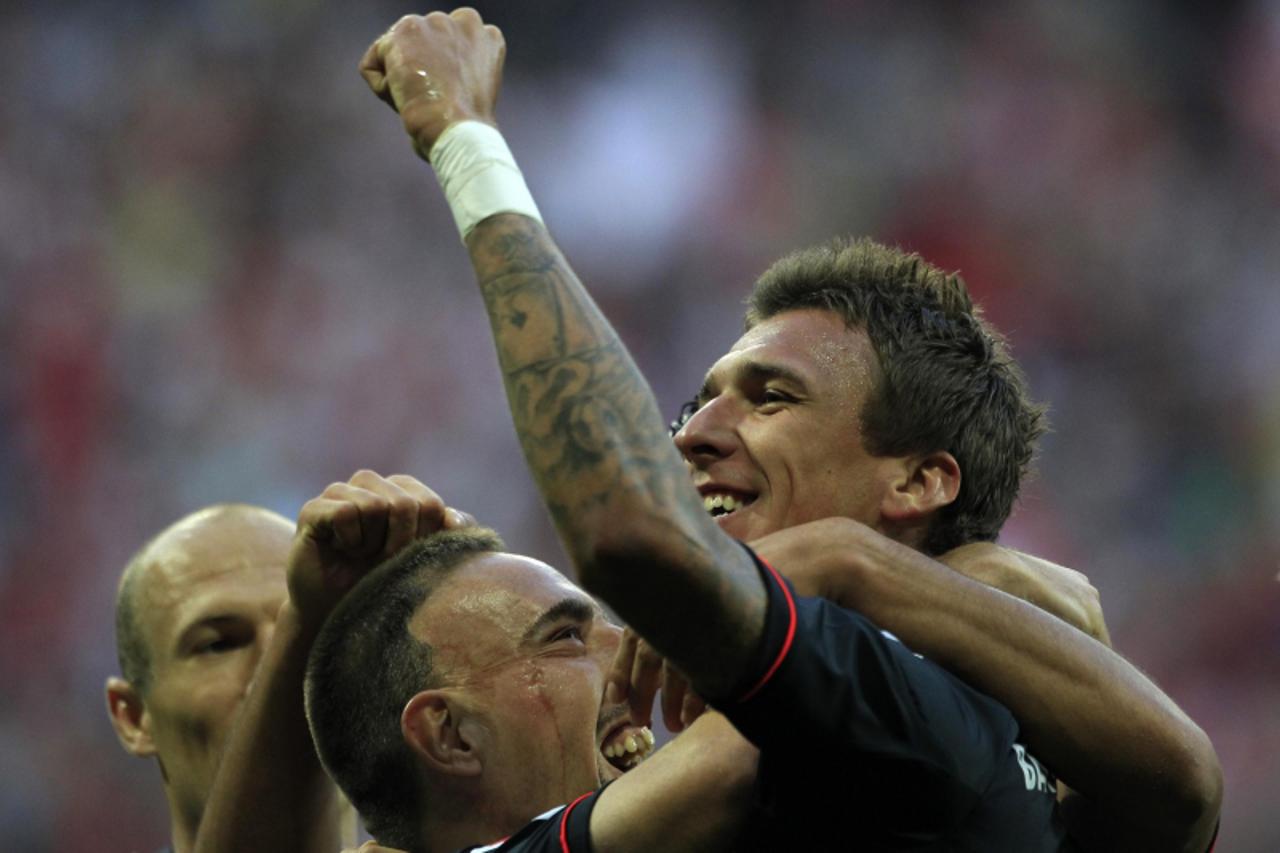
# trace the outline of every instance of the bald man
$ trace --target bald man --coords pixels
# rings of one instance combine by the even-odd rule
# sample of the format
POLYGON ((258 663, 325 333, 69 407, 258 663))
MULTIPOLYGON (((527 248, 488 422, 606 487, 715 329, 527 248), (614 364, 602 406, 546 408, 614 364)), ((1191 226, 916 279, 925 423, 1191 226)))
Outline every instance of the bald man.
MULTIPOLYGON (((277 513, 255 506, 230 504, 208 507, 179 520, 151 539, 129 562, 122 575, 116 601, 117 648, 122 675, 107 679, 106 696, 109 716, 124 749, 131 755, 157 760, 171 817, 171 853, 187 853, 192 850, 230 728, 273 632, 278 611, 287 598, 285 566, 295 526, 277 513)), ((327 818, 316 822, 308 842, 315 849, 338 850, 339 799, 334 791, 327 818)))

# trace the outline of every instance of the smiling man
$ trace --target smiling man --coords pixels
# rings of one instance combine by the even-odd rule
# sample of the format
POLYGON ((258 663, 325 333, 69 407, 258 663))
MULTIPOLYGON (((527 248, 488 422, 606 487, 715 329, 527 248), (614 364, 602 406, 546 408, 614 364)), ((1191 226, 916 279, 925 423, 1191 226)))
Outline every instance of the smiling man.
POLYGON ((545 563, 500 551, 503 545, 493 532, 478 528, 443 533, 415 543, 372 572, 336 607, 310 654, 306 698, 311 729, 324 764, 363 815, 370 833, 382 843, 409 850, 452 851, 514 835, 511 850, 560 849, 561 837, 574 849, 611 849, 621 835, 628 849, 706 850, 720 846, 735 830, 754 769, 754 751, 711 714, 689 735, 646 762, 654 742, 650 731, 630 725, 626 705, 602 700, 606 678, 621 632, 590 597, 545 563), (597 789, 621 778, 624 770, 633 771, 601 797, 597 789))
MULTIPOLYGON (((558 251, 493 120, 506 44, 496 29, 465 9, 403 19, 369 49, 361 69, 372 90, 398 111, 416 151, 434 166, 472 261, 490 320, 513 418, 530 468, 583 583, 674 662, 761 750, 764 803, 797 843, 848 847, 850 822, 872 849, 1066 849, 1048 782, 1017 739, 1020 729, 1005 709, 951 679, 877 631, 864 614, 793 594, 790 586, 726 534, 795 538, 825 515, 841 514, 849 542, 830 556, 850 574, 912 577, 911 567, 935 577, 939 567, 924 554, 994 536, 1010 507, 1039 424, 1034 406, 1014 416, 1012 444, 975 409, 1006 395, 1012 370, 994 337, 978 323, 957 279, 932 273, 919 259, 871 246, 862 265, 835 247, 834 282, 797 280, 797 297, 756 304, 747 335, 712 372, 700 408, 678 440, 705 493, 698 497, 660 425, 652 395, 619 339, 558 251), (937 382, 921 389, 901 382, 901 370, 927 356, 936 358, 937 382), (935 439, 928 413, 940 410, 968 430, 969 443, 935 439), (963 395, 947 363, 967 353, 1000 370, 958 371, 963 395), (993 480, 983 480, 980 450, 991 445, 993 480), (895 290, 896 309, 885 311, 876 290, 895 290)), ((1216 757, 1202 732, 1138 673, 1101 646, 951 579, 954 597, 972 620, 967 636, 985 651, 987 684, 995 685, 1066 779, 1145 832, 1140 846, 1119 831, 1109 840, 1117 849, 1203 850, 1212 832, 1222 789, 1216 757)), ((852 605, 862 584, 832 583, 833 598, 852 605)))
POLYGON ((303 507, 288 559, 288 592, 250 694, 231 734, 200 831, 197 851, 291 851, 322 803, 305 790, 316 769, 308 722, 325 765, 381 841, 415 851, 447 851, 517 835, 521 850, 560 849, 561 838, 576 838, 574 849, 583 849, 588 831, 597 851, 722 850, 741 826, 755 772, 755 750, 717 714, 705 714, 679 740, 650 758, 652 733, 631 724, 625 704, 606 695, 606 680, 621 631, 581 589, 541 562, 501 551, 501 541, 411 477, 360 471, 346 483, 333 483, 303 507), (304 683, 309 721, 302 716, 304 683))
POLYGON ((696 400, 686 410, 675 442, 694 472, 695 483, 726 532, 744 541, 826 516, 857 519, 900 542, 936 556, 968 542, 994 540, 1010 512, 1044 423, 1041 407, 1029 401, 1021 375, 1000 337, 982 320, 958 276, 946 274, 914 255, 866 240, 842 240, 790 254, 767 270, 752 289, 746 332, 710 370, 696 400))

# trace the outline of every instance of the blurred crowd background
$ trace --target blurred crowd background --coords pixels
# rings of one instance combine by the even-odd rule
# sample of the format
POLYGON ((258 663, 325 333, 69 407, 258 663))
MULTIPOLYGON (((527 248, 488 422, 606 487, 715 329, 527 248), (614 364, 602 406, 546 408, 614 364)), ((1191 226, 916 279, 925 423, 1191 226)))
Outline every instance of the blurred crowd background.
MULTIPOLYGON (((613 3, 596 0, 476 3, 508 35, 509 55, 500 119, 548 222, 673 414, 739 332, 742 299, 755 275, 783 251, 851 232, 901 244, 963 274, 1020 359, 1055 425, 1004 541, 1085 571, 1101 591, 1115 643, 1211 733, 1227 772, 1223 853, 1280 850, 1280 141, 1280 2, 913 2, 826 0, 613 3)), ((315 0, 118 0, 114 3, 0 4, 0 685, 0 847, 29 851, 152 850, 167 839, 158 769, 123 755, 104 714, 103 679, 116 671, 111 612, 117 576, 132 550, 175 517, 215 501, 259 502, 292 517, 306 499, 360 467, 411 473, 504 532, 513 547, 565 565, 514 443, 483 313, 459 239, 429 169, 414 156, 396 118, 366 91, 355 64, 369 41, 409 9, 390 2, 323 4, 315 0)))

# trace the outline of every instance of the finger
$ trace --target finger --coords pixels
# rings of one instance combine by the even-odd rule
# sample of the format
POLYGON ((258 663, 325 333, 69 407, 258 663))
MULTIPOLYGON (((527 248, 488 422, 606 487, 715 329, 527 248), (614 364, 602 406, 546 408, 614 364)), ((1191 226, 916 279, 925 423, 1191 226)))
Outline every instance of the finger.
POLYGON ((307 502, 300 511, 295 534, 295 541, 307 540, 314 544, 330 545, 339 534, 335 531, 335 520, 344 515, 349 515, 350 519, 343 517, 338 523, 349 524, 353 518, 358 526, 358 514, 354 506, 344 501, 333 500, 323 497, 317 497, 307 502))
POLYGON ((1112 642, 1109 631, 1104 619, 1100 616, 1094 626, 1093 637, 1109 648, 1112 648, 1112 642))
POLYGON ((637 647, 637 652, 633 661, 628 698, 632 722, 636 725, 649 726, 652 721, 652 710, 661 680, 663 659, 648 643, 641 639, 637 647))
POLYGON ((374 94, 387 103, 394 109, 395 105, 390 92, 383 59, 383 47, 380 45, 385 36, 371 43, 358 64, 359 73, 374 94))
POLYGON ((396 474, 387 478, 415 501, 417 512, 417 537, 424 537, 447 527, 446 506, 441 497, 434 491, 410 475, 396 474))
POLYGON ((497 44, 497 57, 494 70, 496 77, 494 83, 492 107, 496 107, 501 91, 507 48, 504 37, 499 28, 491 25, 486 25, 485 30, 497 44))
POLYGON ((353 529, 349 523, 339 527, 335 526, 335 532, 341 534, 334 543, 347 553, 367 558, 373 558, 381 552, 386 541, 389 509, 390 505, 386 498, 372 491, 345 483, 338 483, 330 486, 323 495, 327 498, 351 503, 357 511, 357 523, 353 529))
POLYGON ((444 527, 447 529, 455 529, 478 526, 478 522, 472 514, 450 507, 446 509, 446 515, 444 527))
POLYGON ((702 697, 690 688, 685 694, 682 708, 680 714, 680 719, 683 726, 687 727, 691 724, 706 711, 707 706, 702 697))
POLYGON ((681 718, 681 713, 686 697, 690 691, 689 685, 683 674, 668 663, 664 663, 662 674, 661 705, 664 723, 670 732, 677 733, 684 729, 684 724, 681 718))
POLYGON ((385 537, 377 557, 384 559, 394 555, 419 536, 419 501, 401 486, 401 482, 411 486, 415 484, 425 491, 427 499, 440 503, 438 496, 412 478, 400 474, 385 478, 368 469, 363 469, 352 476, 349 483, 381 497, 386 503, 386 530, 385 537))
POLYGON ((386 540, 381 553, 383 559, 393 556, 420 536, 419 513, 419 506, 418 502, 395 487, 400 494, 393 496, 387 496, 389 507, 386 540))
POLYGON ((348 552, 359 547, 363 537, 359 509, 345 494, 350 488, 344 483, 333 483, 325 489, 321 496, 307 503, 299 517, 299 529, 301 533, 304 523, 310 528, 310 534, 315 540, 339 551, 348 552))
POLYGON ((468 28, 478 28, 482 26, 483 22, 479 13, 473 7, 461 7, 452 11, 449 15, 453 19, 460 24, 468 28))
POLYGON ((605 701, 609 706, 625 701, 629 693, 631 673, 639 639, 628 627, 623 632, 609 672, 606 677, 605 701))

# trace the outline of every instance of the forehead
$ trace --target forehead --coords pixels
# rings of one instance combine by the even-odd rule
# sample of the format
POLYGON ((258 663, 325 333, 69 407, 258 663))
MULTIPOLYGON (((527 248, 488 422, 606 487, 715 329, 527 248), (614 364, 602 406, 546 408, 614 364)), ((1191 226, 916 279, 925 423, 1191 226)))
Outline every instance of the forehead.
POLYGON ((707 374, 706 389, 715 392, 722 386, 741 380, 754 373, 779 373, 792 376, 814 390, 843 390, 861 397, 872 385, 877 359, 866 332, 860 328, 849 328, 838 313, 824 309, 809 308, 782 312, 756 324, 738 339, 727 354, 719 359, 707 374))
POLYGON ((135 592, 139 617, 149 629, 153 649, 161 653, 184 628, 204 617, 232 615, 256 615, 259 610, 279 605, 286 594, 285 565, 291 540, 291 529, 280 519, 264 514, 262 518, 227 518, 171 530, 155 546, 135 592))
POLYGON ((413 617, 410 624, 411 631, 431 645, 436 652, 438 664, 443 668, 459 665, 477 667, 497 663, 518 652, 530 627, 552 607, 567 599, 581 600, 598 613, 600 609, 587 594, 550 566, 527 557, 502 553, 488 553, 471 559, 448 579, 413 617))

